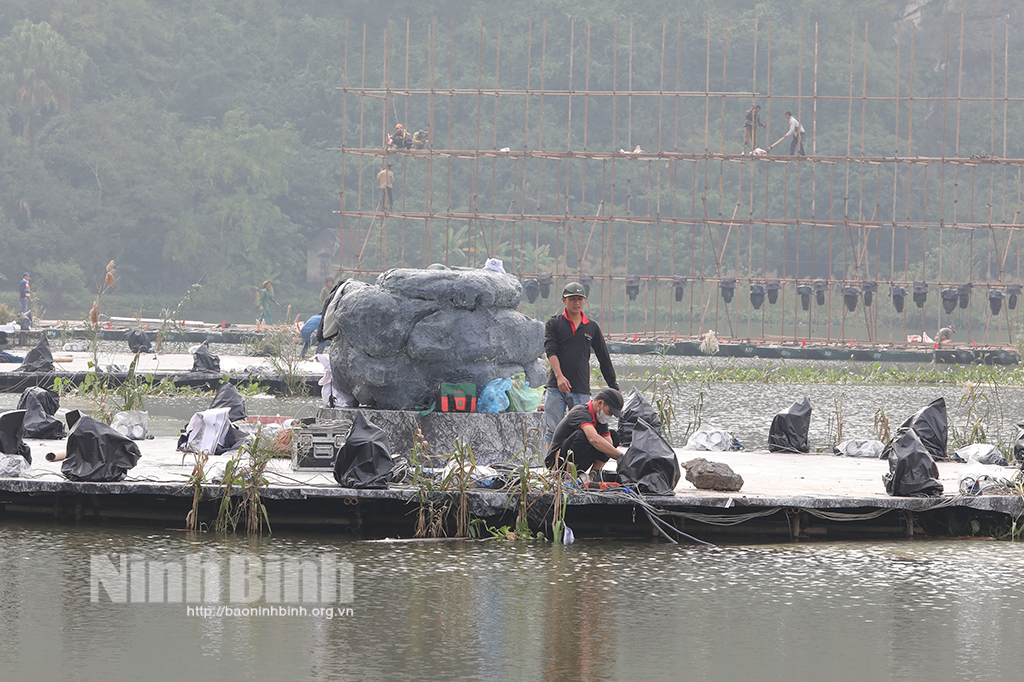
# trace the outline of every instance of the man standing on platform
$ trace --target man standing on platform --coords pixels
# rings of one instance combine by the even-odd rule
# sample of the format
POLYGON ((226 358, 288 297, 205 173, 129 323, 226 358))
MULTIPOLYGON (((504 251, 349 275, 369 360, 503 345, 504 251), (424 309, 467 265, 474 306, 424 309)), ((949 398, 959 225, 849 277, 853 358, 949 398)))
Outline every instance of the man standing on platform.
POLYGON ((604 378, 609 387, 619 390, 615 373, 603 335, 597 323, 588 319, 583 312, 586 295, 585 288, 578 282, 567 283, 562 291, 563 312, 552 316, 545 325, 545 351, 551 368, 548 375, 544 408, 546 425, 545 442, 551 443, 556 429, 563 418, 567 409, 586 403, 590 400, 590 351, 594 351, 604 378))
POLYGON ((392 191, 394 180, 394 173, 392 169, 392 164, 388 163, 385 168, 380 171, 377 175, 381 192, 381 200, 380 205, 383 210, 384 202, 387 201, 389 210, 393 211, 393 196, 392 191))
POLYGON ((743 152, 745 155, 748 144, 752 150, 757 147, 757 126, 767 127, 760 119, 760 113, 761 109, 760 105, 755 104, 745 114, 743 146, 743 152))
POLYGON ((790 111, 785 111, 785 118, 789 125, 789 130, 786 136, 792 136, 792 138, 789 155, 794 155, 799 146, 799 156, 805 156, 803 141, 805 130, 798 120, 794 117, 790 111))
POLYGON ((30 274, 25 272, 19 286, 19 295, 21 307, 21 311, 23 315, 27 314, 29 312, 31 296, 29 279, 30 281, 30 274))

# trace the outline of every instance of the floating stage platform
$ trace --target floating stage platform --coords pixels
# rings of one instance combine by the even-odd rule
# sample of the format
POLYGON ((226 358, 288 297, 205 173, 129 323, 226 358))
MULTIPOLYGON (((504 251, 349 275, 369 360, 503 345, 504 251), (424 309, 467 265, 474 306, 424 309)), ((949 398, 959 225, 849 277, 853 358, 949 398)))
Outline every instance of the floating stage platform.
MULTIPOLYGON (((972 535, 972 521, 979 521, 973 532, 1005 528, 1024 511, 1024 500, 1018 495, 957 496, 961 463, 939 462, 940 479, 949 495, 939 498, 891 497, 885 494, 881 476, 889 470, 887 461, 808 454, 804 455, 746 451, 717 453, 676 451, 681 462, 699 456, 729 464, 745 480, 742 491, 730 493, 697 490, 682 477, 673 496, 646 496, 643 501, 675 528, 705 541, 788 540, 972 535)), ((196 490, 188 484, 195 456, 176 451, 173 437, 138 442, 143 456, 122 483, 75 483, 60 474, 60 462, 45 462, 43 453, 63 450, 63 442, 28 440, 34 460, 30 478, 0 478, 0 516, 33 517, 67 523, 130 523, 182 529, 196 490)), ((329 471, 292 470, 291 459, 273 459, 265 473, 269 484, 260 491, 274 534, 294 528, 349 535, 361 539, 412 538, 421 500, 442 504, 458 493, 424 491, 412 485, 376 490, 357 490, 338 487, 329 471)), ((578 538, 652 538, 656 531, 639 501, 620 492, 585 492, 567 491, 566 521, 578 538)), ((469 512, 494 527, 514 525, 518 506, 517 493, 474 489, 466 494, 469 512)), ((549 493, 528 496, 530 525, 548 532, 554 496, 549 493)), ((206 484, 200 490, 199 518, 205 528, 212 528, 223 491, 218 485, 206 484)), ((210 457, 207 470, 231 457, 210 457)), ((1007 478, 1017 472, 1007 468, 1007 478)))
MULTIPOLYGON (((220 356, 221 372, 192 372, 193 358, 191 354, 153 353, 142 353, 136 368, 136 377, 152 376, 154 384, 167 380, 176 386, 216 390, 226 375, 229 382, 238 385, 259 384, 269 392, 320 396, 319 380, 323 374, 323 367, 319 361, 311 359, 296 362, 287 368, 290 373, 282 374, 268 358, 256 356, 220 356)), ((19 393, 32 386, 51 388, 57 378, 77 386, 95 371, 89 366, 93 359, 92 352, 64 351, 54 348, 54 372, 21 372, 16 370, 20 365, 12 363, 0 363, 0 392, 19 393)), ((100 352, 98 356, 100 369, 113 385, 120 385, 128 379, 128 369, 135 357, 125 349, 123 353, 100 352)))
MULTIPOLYGON (((773 344, 753 342, 729 342, 720 340, 716 357, 809 360, 827 360, 869 362, 1008 365, 1017 365, 1020 361, 1020 351, 1010 347, 987 347, 979 348, 953 345, 940 348, 927 348, 921 345, 903 347, 887 345, 870 346, 843 344, 773 344)), ((707 357, 700 349, 700 341, 649 342, 635 341, 608 341, 607 345, 611 354, 680 356, 689 357, 707 357)))

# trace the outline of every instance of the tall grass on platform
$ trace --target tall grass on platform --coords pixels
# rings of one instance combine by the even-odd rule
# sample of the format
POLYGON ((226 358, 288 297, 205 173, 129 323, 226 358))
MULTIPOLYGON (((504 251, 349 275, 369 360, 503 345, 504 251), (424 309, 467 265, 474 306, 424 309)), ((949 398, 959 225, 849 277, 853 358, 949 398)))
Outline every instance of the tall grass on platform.
POLYGON ((251 441, 239 447, 238 455, 227 462, 219 491, 221 502, 215 522, 215 531, 235 533, 238 525, 242 521, 248 535, 262 535, 264 525, 269 533, 271 529, 268 513, 262 501, 262 491, 268 484, 265 474, 267 466, 272 458, 278 454, 269 440, 265 438, 260 427, 251 441))
POLYGON ((190 286, 175 308, 161 308, 161 323, 156 335, 155 348, 157 352, 163 352, 163 346, 170 334, 183 330, 183 321, 186 304, 195 305, 195 300, 202 288, 201 284, 202 278, 190 286))
POLYGON ((93 358, 89 366, 95 371, 99 370, 98 354, 99 350, 100 323, 103 316, 101 312, 102 305, 115 286, 116 280, 115 260, 110 260, 106 266, 104 276, 97 286, 97 295, 92 306, 87 315, 86 324, 88 337, 92 350, 93 358))
POLYGON ((833 398, 833 409, 828 415, 826 440, 828 449, 834 449, 837 445, 843 441, 843 434, 845 415, 845 408, 844 404, 845 396, 841 394, 838 398, 833 398))
POLYGON ((413 471, 414 483, 418 488, 418 505, 415 537, 441 537, 447 534, 449 516, 454 515, 455 537, 470 537, 471 523, 467 494, 471 485, 476 464, 472 449, 460 439, 455 439, 456 450, 449 459, 443 474, 439 477, 427 474, 426 441, 416 440, 410 461, 413 471), (421 441, 424 449, 419 451, 421 441))
POLYGON ((209 453, 192 453, 196 459, 192 470, 189 476, 188 483, 193 490, 193 495, 192 506, 186 517, 186 521, 185 526, 187 531, 194 531, 202 529, 198 518, 199 508, 199 504, 203 496, 203 487, 206 482, 206 476, 205 467, 209 458, 209 453))
POLYGON ((994 445, 1009 458, 1012 454, 1013 444, 1012 428, 1004 429, 1005 418, 998 395, 999 385, 993 382, 984 386, 974 383, 967 385, 958 403, 959 412, 963 415, 961 424, 950 423, 950 442, 954 449, 976 443, 988 443, 994 445))
POLYGON ((136 353, 123 380, 117 380, 109 374, 96 371, 85 374, 81 382, 76 384, 69 379, 54 377, 52 389, 60 395, 73 395, 90 401, 93 405, 93 414, 103 422, 109 424, 117 412, 145 409, 144 400, 146 395, 160 392, 165 389, 173 389, 173 384, 165 380, 156 384, 154 374, 140 375, 137 371, 140 354, 136 353))
POLYGON ((305 394, 305 377, 300 371, 300 366, 304 360, 300 357, 301 345, 301 338, 295 326, 286 325, 281 327, 268 327, 267 332, 262 339, 257 340, 255 347, 257 354, 266 356, 273 372, 280 377, 285 395, 290 396, 305 394))

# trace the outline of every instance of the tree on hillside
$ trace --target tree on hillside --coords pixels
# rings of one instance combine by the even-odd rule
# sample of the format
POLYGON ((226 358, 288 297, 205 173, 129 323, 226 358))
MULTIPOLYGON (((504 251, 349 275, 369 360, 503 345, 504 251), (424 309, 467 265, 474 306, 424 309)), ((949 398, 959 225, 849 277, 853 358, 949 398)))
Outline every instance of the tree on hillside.
POLYGON ((35 24, 26 19, 15 26, 10 35, 0 42, 0 97, 14 107, 23 127, 23 132, 29 143, 31 157, 34 149, 36 119, 56 109, 69 110, 72 93, 83 71, 83 58, 46 22, 35 24))
POLYGON ((297 137, 290 129, 270 130, 261 125, 251 125, 243 112, 234 110, 226 113, 220 127, 196 130, 183 141, 181 152, 182 170, 187 179, 189 196, 185 217, 168 231, 164 249, 164 257, 179 263, 197 279, 200 275, 223 292, 234 292, 256 272, 263 273, 280 266, 289 273, 300 271, 301 256, 296 227, 281 211, 277 203, 289 191, 284 171, 298 144, 297 137))

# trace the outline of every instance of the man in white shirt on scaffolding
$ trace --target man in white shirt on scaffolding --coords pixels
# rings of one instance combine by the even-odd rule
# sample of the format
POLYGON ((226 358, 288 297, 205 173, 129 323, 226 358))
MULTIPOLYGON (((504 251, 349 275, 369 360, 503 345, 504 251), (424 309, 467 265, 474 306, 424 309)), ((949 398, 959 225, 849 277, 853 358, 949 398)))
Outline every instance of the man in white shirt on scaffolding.
POLYGON ((790 111, 785 111, 785 118, 789 125, 789 131, 786 136, 792 136, 792 139, 789 154, 793 156, 799 146, 799 156, 805 156, 803 141, 805 130, 798 120, 794 117, 790 111))

